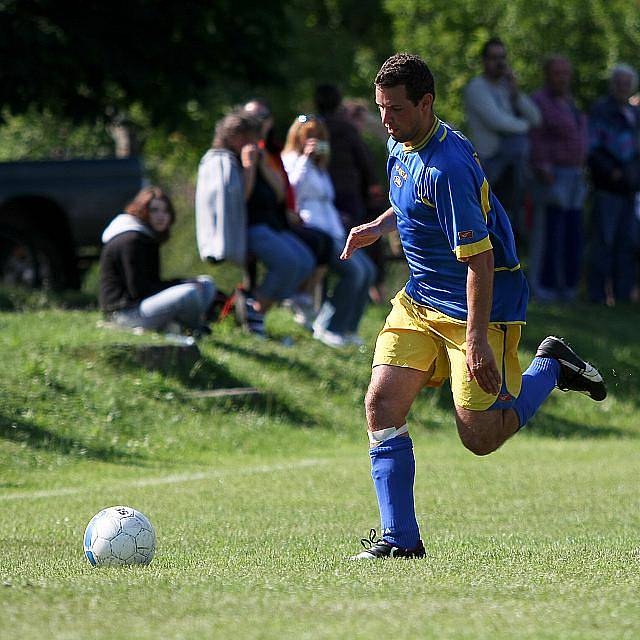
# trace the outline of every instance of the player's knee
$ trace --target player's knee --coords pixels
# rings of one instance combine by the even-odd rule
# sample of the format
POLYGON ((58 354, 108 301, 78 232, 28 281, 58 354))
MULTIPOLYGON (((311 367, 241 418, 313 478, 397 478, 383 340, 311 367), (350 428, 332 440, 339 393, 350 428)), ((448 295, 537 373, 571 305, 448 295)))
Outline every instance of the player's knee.
POLYGON ((365 396, 365 409, 367 417, 376 416, 381 416, 387 414, 392 407, 392 398, 387 394, 383 388, 370 386, 365 396))
POLYGON ((466 448, 477 456, 485 456, 495 451, 500 446, 496 443, 489 440, 485 437, 480 437, 476 434, 468 435, 464 435, 460 434, 461 441, 466 448))

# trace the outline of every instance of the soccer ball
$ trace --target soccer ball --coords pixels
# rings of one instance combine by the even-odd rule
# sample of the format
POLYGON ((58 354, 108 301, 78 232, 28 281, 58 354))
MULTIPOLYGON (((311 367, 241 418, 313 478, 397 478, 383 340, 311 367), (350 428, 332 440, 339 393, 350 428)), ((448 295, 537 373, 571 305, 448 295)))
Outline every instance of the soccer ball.
POLYGON ((103 510, 96 514, 87 525, 84 536, 84 555, 93 566, 106 565, 149 564, 153 558, 155 551, 156 538, 154 528, 144 514, 132 508, 124 506, 114 506, 103 510))

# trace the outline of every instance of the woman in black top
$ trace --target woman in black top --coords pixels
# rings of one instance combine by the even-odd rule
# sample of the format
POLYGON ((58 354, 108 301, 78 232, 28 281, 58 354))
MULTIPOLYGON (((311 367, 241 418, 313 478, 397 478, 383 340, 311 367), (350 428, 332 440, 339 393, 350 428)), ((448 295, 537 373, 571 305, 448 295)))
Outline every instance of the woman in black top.
POLYGON ((113 321, 124 326, 161 330, 165 330, 177 324, 179 329, 204 329, 205 315, 213 300, 216 290, 212 279, 207 276, 199 276, 195 279, 166 281, 161 280, 159 254, 160 244, 168 240, 171 227, 175 219, 175 211, 169 198, 160 188, 151 186, 141 190, 130 204, 105 229, 102 239, 104 243, 100 263, 100 307, 113 321))

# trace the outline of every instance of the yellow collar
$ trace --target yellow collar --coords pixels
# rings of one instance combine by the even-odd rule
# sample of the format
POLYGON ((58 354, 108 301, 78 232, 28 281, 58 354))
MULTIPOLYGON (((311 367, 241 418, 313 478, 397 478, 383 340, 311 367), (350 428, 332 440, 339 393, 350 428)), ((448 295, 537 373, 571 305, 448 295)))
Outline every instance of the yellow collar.
POLYGON ((434 116, 434 121, 433 125, 424 138, 416 144, 412 145, 403 142, 403 150, 408 153, 418 151, 425 147, 434 135, 441 123, 437 116, 434 116))

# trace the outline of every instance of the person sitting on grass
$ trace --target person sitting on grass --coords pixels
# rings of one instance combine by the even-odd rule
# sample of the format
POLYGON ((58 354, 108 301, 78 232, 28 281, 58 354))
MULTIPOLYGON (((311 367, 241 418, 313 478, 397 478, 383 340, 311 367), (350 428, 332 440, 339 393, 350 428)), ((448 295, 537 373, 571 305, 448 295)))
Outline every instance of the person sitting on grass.
POLYGON ((187 329, 196 334, 210 333, 209 327, 205 324, 207 313, 215 297, 216 289, 214 282, 209 276, 199 276, 195 279, 163 281, 160 276, 160 245, 169 239, 170 229, 175 220, 175 211, 170 199, 161 189, 155 186, 150 186, 141 190, 123 212, 114 218, 103 233, 102 240, 104 244, 100 261, 100 307, 107 317, 118 325, 162 331, 187 329))
POLYGON ((239 110, 230 113, 217 123, 212 147, 204 156, 199 165, 196 192, 196 221, 198 245, 201 259, 211 261, 231 260, 245 267, 248 256, 253 256, 266 267, 266 274, 260 283, 252 284, 250 291, 237 290, 236 312, 245 328, 258 336, 265 336, 264 315, 274 304, 293 296, 312 273, 316 265, 313 254, 303 242, 289 230, 281 208, 285 188, 268 163, 258 144, 261 126, 256 118, 239 110))

